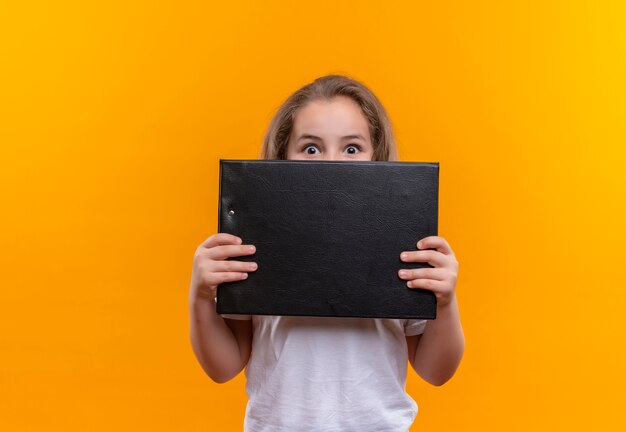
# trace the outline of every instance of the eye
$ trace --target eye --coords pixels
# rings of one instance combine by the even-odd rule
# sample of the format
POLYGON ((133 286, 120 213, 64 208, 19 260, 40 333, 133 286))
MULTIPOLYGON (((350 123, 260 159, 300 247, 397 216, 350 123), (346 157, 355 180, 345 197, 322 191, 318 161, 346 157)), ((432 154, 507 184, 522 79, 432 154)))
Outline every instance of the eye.
POLYGON ((350 145, 346 148, 346 152, 349 154, 356 154, 360 152, 361 150, 360 146, 356 145, 350 145))
POLYGON ((319 149, 314 145, 306 145, 303 150, 306 154, 310 154, 311 155, 319 153, 319 149))

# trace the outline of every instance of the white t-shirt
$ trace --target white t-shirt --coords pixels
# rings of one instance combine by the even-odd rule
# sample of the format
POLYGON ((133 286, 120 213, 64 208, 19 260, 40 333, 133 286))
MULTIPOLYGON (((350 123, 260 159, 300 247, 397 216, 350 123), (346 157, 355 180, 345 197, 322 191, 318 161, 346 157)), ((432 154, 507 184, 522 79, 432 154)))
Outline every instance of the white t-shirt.
POLYGON ((417 415, 417 404, 405 391, 408 356, 405 336, 417 335, 424 332, 427 320, 419 320, 240 315, 222 315, 232 319, 252 319, 253 335, 251 356, 245 371, 248 400, 244 422, 244 432, 314 431, 319 432, 362 431, 407 431, 417 415))

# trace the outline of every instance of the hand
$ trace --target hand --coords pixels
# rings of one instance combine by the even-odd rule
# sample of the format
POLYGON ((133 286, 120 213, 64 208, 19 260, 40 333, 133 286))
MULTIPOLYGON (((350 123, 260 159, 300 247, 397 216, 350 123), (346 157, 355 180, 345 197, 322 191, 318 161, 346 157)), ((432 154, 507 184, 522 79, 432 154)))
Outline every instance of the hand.
POLYGON ((408 288, 423 288, 433 291, 437 300, 437 307, 443 307, 449 304, 454 297, 459 265, 453 252, 448 243, 443 237, 437 236, 432 236, 421 239, 417 244, 418 249, 422 249, 435 248, 436 250, 405 251, 401 253, 400 257, 403 262, 427 262, 435 268, 404 269, 399 270, 398 274, 401 279, 406 280, 408 288))
POLYGON ((242 239, 231 234, 217 233, 204 241, 197 249, 194 256, 190 292, 190 297, 196 299, 215 301, 217 286, 222 283, 235 281, 244 279, 248 277, 248 272, 257 270, 258 265, 254 262, 246 262, 227 260, 229 258, 254 254, 256 250, 253 245, 242 245, 242 239))

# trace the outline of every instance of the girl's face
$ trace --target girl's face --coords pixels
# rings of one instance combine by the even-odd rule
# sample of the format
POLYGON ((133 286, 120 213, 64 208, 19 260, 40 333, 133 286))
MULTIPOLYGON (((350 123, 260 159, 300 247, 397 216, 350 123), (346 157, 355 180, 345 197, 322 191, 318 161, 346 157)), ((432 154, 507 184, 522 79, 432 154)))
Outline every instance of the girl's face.
POLYGON ((287 148, 287 159, 292 160, 372 160, 373 152, 368 123, 358 104, 348 97, 338 96, 329 101, 325 100, 318 100, 311 102, 299 110, 296 115, 287 148))

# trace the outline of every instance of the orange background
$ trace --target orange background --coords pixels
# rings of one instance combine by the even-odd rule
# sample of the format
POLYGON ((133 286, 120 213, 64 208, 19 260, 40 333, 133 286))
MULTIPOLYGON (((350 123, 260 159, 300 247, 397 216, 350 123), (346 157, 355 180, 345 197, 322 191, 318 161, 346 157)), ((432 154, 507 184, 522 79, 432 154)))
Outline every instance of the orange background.
POLYGON ((241 430, 246 399, 243 376, 220 386, 205 376, 192 353, 188 336, 187 294, 193 254, 197 245, 216 230, 218 158, 256 159, 264 131, 275 110, 289 94, 320 75, 344 73, 364 82, 379 96, 394 122, 402 160, 437 161, 441 163, 440 234, 449 241, 460 263, 457 290, 467 345, 464 359, 455 377, 442 387, 432 387, 412 373, 406 386, 420 407, 413 431, 626 430, 623 404, 626 375, 624 254, 626 107, 626 8, 621 1, 557 1, 391 2, 151 2, 5 2, 0 8, 0 194, 1 198, 0 423, 1 430, 178 431, 241 430))

